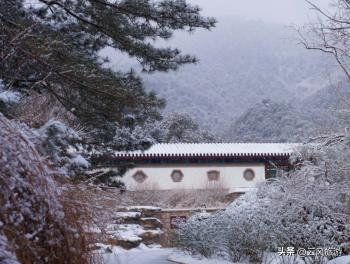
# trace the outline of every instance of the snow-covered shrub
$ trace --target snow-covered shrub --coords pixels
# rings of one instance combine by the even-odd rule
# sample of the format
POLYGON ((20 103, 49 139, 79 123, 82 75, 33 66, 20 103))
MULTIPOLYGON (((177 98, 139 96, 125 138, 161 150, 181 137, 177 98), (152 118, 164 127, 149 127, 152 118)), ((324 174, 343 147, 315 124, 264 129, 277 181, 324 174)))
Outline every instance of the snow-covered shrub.
POLYGON ((263 256, 264 252, 277 252, 278 247, 313 248, 347 248, 350 234, 349 216, 350 208, 350 179, 348 175, 349 169, 348 161, 350 157, 350 149, 346 143, 332 145, 314 144, 300 150, 292 159, 298 162, 295 170, 279 178, 261 184, 256 191, 246 194, 234 202, 223 212, 201 221, 194 219, 189 221, 179 232, 180 247, 193 252, 203 254, 204 247, 206 252, 220 253, 236 262, 248 257, 251 261, 261 261, 263 256), (218 251, 218 243, 221 244, 218 251))
POLYGON ((34 145, 15 123, 10 121, 0 114, 0 239, 0 263, 16 263, 15 258, 21 263, 87 263, 88 255, 84 235, 71 223, 77 219, 70 221, 60 201, 59 190, 52 176, 43 159, 37 151, 34 145))
POLYGON ((2 80, 0 78, 0 113, 8 114, 7 113, 10 107, 19 102, 20 98, 20 94, 17 92, 6 90, 2 80))
MULTIPOLYGON (((16 255, 12 252, 8 241, 6 237, 5 236, 0 234, 0 263, 5 264, 18 264, 21 262, 18 262, 16 255)), ((2 224, 4 223, 0 223, 0 227, 2 224)))
POLYGON ((175 242, 177 246, 186 251, 191 253, 200 254, 205 257, 214 256, 219 256, 223 253, 224 243, 224 234, 221 233, 223 229, 219 230, 216 226, 218 223, 216 222, 217 218, 208 214, 204 213, 198 213, 189 219, 187 223, 181 226, 181 227, 177 232, 175 238, 175 242))
POLYGON ((208 131, 200 128, 199 124, 188 114, 179 112, 175 112, 168 115, 163 121, 159 122, 154 130, 155 138, 157 138, 158 142, 165 143, 204 143, 217 142, 220 140, 214 136, 208 131))
POLYGON ((33 131, 35 136, 34 140, 41 154, 49 158, 53 162, 56 167, 60 168, 61 174, 66 175, 72 176, 83 171, 89 167, 89 163, 79 152, 78 144, 82 139, 76 131, 62 123, 58 121, 50 120, 45 125, 40 128, 33 131))
POLYGON ((115 134, 113 138, 113 145, 116 149, 121 150, 146 149, 150 147, 151 145, 156 143, 156 141, 151 135, 153 128, 153 124, 147 122, 142 125, 138 125, 131 127, 122 126, 118 125, 115 130, 115 134))
POLYGON ((19 94, 20 93, 9 91, 1 91, 0 89, 0 99, 3 103, 8 104, 14 104, 18 102, 20 97, 19 94))

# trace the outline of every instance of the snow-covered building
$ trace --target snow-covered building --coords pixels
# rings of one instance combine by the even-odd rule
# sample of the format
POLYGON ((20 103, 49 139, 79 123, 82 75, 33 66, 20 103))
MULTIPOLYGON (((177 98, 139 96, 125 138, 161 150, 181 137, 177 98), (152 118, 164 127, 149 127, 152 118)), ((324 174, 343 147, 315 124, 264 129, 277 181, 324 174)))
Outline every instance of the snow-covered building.
POLYGON ((257 183, 276 176, 277 169, 290 169, 289 158, 297 144, 258 143, 207 143, 205 144, 156 144, 146 151, 118 152, 108 160, 109 165, 113 165, 117 166, 122 163, 129 163, 133 165, 133 168, 127 171, 121 179, 125 184, 128 190, 163 190, 186 189, 203 189, 217 187, 223 188, 228 190, 232 193, 243 193, 250 189, 255 187, 257 183))

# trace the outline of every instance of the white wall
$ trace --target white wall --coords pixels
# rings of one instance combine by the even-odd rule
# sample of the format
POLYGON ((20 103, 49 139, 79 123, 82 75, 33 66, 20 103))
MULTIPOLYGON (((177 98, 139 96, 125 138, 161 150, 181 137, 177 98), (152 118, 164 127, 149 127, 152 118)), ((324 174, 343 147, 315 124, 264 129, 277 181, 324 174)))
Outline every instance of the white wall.
POLYGON ((146 165, 137 167, 130 170, 120 179, 124 182, 128 190, 159 190, 182 189, 205 189, 214 185, 227 189, 231 192, 244 192, 255 187, 256 183, 265 180, 265 164, 254 163, 241 165, 237 164, 229 165, 216 164, 190 165, 146 165), (208 181, 207 172, 211 170, 215 170, 220 171, 220 181, 215 183, 208 181), (143 171, 147 175, 147 179, 142 183, 137 183, 133 178, 134 173, 139 170, 143 171), (184 175, 182 182, 173 182, 171 176, 172 170, 181 170, 184 175), (246 169, 252 169, 255 173, 255 178, 251 182, 244 179, 243 174, 246 169))

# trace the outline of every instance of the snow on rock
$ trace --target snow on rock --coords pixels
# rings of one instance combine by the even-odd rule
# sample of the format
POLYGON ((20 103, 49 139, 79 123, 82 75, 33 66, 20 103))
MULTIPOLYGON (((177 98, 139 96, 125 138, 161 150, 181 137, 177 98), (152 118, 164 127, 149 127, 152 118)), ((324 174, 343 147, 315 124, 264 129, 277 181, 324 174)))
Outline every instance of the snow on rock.
POLYGON ((136 219, 141 217, 141 213, 139 212, 118 212, 114 213, 114 215, 115 218, 124 219, 136 219))
POLYGON ((115 239, 123 241, 137 242, 142 240, 143 239, 138 236, 144 233, 145 231, 140 225, 134 224, 130 224, 126 225, 122 224, 111 224, 107 226, 107 234, 108 234, 114 237, 115 239))
POLYGON ((157 222, 161 222, 160 221, 158 218, 152 217, 147 217, 140 219, 144 221, 152 220, 157 222))
POLYGON ((162 232, 160 229, 150 230, 146 230, 141 226, 137 224, 109 224, 106 229, 108 234, 112 236, 117 240, 135 242, 143 240, 140 236, 145 235, 143 234, 149 233, 155 235, 162 234, 162 232))
POLYGON ((145 211, 143 210, 152 211, 161 211, 161 208, 160 207, 150 206, 131 206, 126 208, 128 209, 126 210, 131 211, 145 211))
POLYGON ((146 218, 142 218, 140 219, 142 226, 143 226, 147 228, 162 228, 163 226, 162 222, 157 218, 153 217, 144 217, 146 218))

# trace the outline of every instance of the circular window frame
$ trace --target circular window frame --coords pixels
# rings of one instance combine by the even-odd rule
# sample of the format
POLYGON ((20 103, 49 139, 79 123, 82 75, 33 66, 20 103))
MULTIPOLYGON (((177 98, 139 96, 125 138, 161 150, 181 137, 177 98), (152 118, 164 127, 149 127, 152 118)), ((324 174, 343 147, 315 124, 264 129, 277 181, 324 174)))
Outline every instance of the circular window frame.
POLYGON ((208 181, 212 182, 219 181, 220 179, 220 171, 216 170, 209 170, 208 172, 207 170, 207 175, 208 181), (213 178, 213 175, 209 175, 214 173, 216 174, 213 178))
POLYGON ((255 178, 256 177, 255 172, 253 169, 249 168, 247 169, 243 172, 243 178, 247 181, 253 181, 255 178), (251 173, 252 177, 248 177, 247 174, 250 173, 251 173))
POLYGON ((180 170, 173 170, 171 174, 171 178, 173 182, 177 183, 182 182, 182 181, 184 177, 184 175, 182 171, 180 170), (174 175, 178 173, 179 173, 179 178, 176 178, 178 177, 174 175))
POLYGON ((148 177, 143 171, 139 170, 135 172, 132 177, 136 182, 140 184, 144 183, 147 179, 148 177), (138 179, 139 176, 138 175, 144 176, 143 177, 142 179, 138 179))

